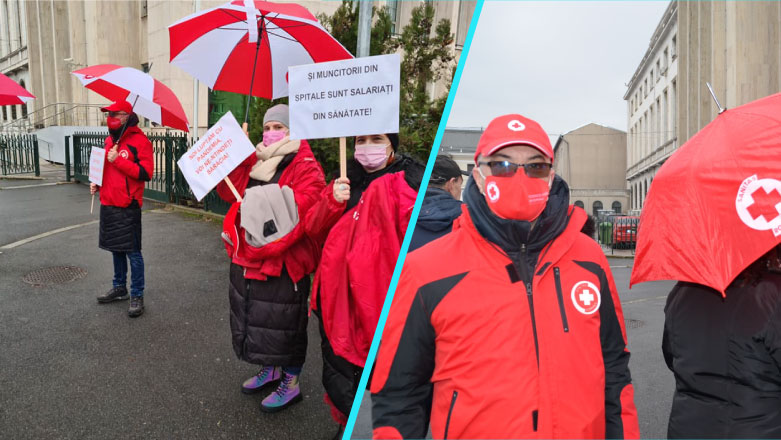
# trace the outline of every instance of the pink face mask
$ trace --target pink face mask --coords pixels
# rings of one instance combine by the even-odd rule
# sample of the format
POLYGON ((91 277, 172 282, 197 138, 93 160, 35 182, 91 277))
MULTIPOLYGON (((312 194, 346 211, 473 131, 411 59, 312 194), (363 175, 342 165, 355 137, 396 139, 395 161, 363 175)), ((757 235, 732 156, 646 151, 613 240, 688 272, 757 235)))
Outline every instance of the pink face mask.
POLYGON ((288 134, 284 131, 270 130, 272 131, 267 131, 263 133, 263 142, 264 146, 268 146, 281 140, 288 134))
POLYGON ((386 152, 388 144, 363 144, 365 145, 356 146, 354 157, 364 168, 371 171, 379 168, 386 162, 387 158, 386 152))

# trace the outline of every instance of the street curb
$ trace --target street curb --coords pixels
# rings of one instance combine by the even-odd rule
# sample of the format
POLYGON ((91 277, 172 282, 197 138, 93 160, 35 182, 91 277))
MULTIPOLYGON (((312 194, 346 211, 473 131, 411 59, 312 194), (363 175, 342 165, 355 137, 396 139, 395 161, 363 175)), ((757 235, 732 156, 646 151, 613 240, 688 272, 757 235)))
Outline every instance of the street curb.
POLYGON ((634 259, 635 257, 636 256, 618 255, 614 255, 606 253, 605 252, 605 256, 609 258, 629 259, 634 259))
POLYGON ((219 214, 213 213, 199 209, 173 204, 167 204, 163 203, 162 205, 168 210, 180 212, 207 218, 213 220, 221 222, 224 220, 225 216, 219 214))
POLYGON ((47 179, 43 177, 27 176, 0 176, 0 180, 45 180, 47 179))

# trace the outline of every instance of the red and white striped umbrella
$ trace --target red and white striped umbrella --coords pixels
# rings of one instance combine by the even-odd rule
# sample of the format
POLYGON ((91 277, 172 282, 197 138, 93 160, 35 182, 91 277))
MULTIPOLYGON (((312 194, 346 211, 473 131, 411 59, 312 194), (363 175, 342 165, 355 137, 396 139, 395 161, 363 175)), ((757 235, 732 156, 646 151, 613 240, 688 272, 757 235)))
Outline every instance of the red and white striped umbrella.
POLYGON ((263 1, 237 0, 218 7, 193 14, 169 26, 170 44, 170 62, 186 71, 212 89, 247 94, 265 98, 274 99, 288 95, 287 74, 288 67, 292 66, 347 59, 354 57, 343 46, 326 31, 309 11, 300 5, 290 3, 282 4, 263 1))
POLYGON ((162 125, 189 132, 187 117, 181 104, 173 92, 166 86, 146 73, 133 68, 109 64, 103 64, 88 67, 72 72, 81 82, 85 87, 112 101, 126 100, 133 106, 134 112, 162 125))
POLYGON ((0 73, 0 105, 12 105, 23 104, 30 100, 34 99, 35 97, 12 79, 0 73))

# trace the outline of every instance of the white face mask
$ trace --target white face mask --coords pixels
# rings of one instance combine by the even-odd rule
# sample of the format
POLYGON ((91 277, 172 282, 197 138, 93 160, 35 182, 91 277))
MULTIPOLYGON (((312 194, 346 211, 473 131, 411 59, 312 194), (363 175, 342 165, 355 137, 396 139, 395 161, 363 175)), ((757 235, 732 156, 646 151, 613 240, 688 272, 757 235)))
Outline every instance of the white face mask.
POLYGON ((354 157, 366 170, 374 170, 379 168, 387 161, 387 148, 390 144, 364 144, 362 145, 356 146, 355 150, 354 157))

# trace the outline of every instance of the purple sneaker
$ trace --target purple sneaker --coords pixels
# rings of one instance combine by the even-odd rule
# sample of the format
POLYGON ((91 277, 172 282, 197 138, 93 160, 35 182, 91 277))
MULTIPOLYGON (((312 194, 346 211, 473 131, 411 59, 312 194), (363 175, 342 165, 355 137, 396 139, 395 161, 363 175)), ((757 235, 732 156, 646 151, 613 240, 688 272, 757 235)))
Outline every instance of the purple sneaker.
POLYGON ((242 385, 242 392, 246 394, 252 394, 257 392, 270 383, 280 379, 282 375, 280 367, 264 366, 258 373, 245 381, 242 385))
POLYGON ((289 406, 304 399, 300 392, 299 383, 299 376, 285 373, 277 389, 262 401, 261 408, 263 412, 271 413, 280 411, 289 406))

